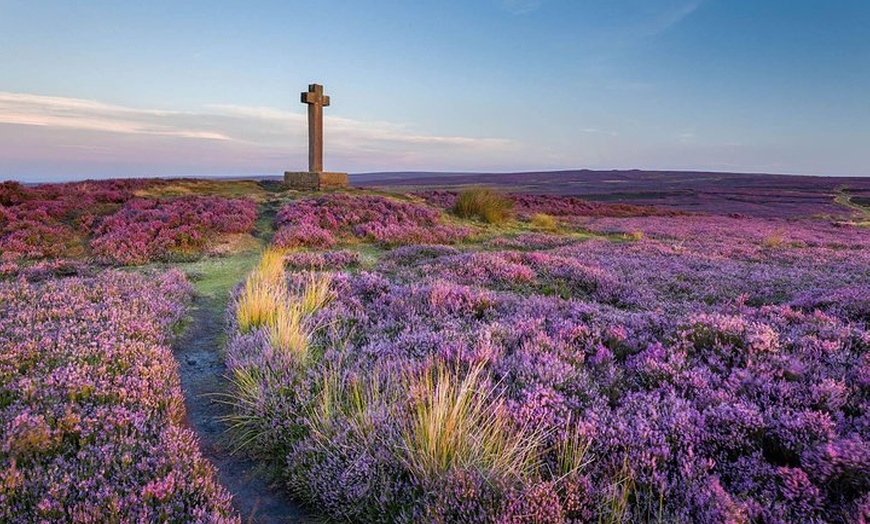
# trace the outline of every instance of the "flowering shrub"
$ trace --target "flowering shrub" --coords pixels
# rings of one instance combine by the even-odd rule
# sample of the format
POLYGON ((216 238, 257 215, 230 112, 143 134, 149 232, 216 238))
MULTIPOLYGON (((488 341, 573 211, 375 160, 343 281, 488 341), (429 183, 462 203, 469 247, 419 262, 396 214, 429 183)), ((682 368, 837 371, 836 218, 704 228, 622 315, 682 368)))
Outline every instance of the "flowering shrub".
MULTIPOLYGON (((384 254, 373 271, 333 273, 331 283, 332 301, 312 313, 317 330, 307 333, 309 359, 304 363, 284 361, 265 330, 240 330, 231 321, 227 360, 232 373, 247 378, 247 400, 236 407, 250 444, 283 466, 289 490, 339 519, 370 522, 859 522, 870 506, 870 337, 867 299, 868 255, 866 234, 825 224, 760 220, 707 217, 592 218, 587 225, 601 232, 641 232, 630 241, 542 239, 533 249, 485 251, 434 245, 401 246, 384 254), (520 454, 474 428, 481 415, 458 391, 473 390, 511 442, 529 444, 520 454), (783 237, 776 245, 763 241, 774 231, 783 237), (421 462, 421 457, 444 457, 441 461, 421 462), (454 432, 432 431, 436 427, 459 428, 454 432), (473 375, 466 388, 452 388, 473 375), (496 458, 522 457, 507 463, 496 458)), ((306 287, 306 275, 290 274, 286 286, 295 293, 306 287)), ((331 232, 343 230, 318 221, 331 232)))
POLYGON ((16 182, 0 182, 0 259, 9 260, 82 255, 85 250, 87 236, 91 234, 96 222, 100 216, 113 212, 124 202, 132 198, 133 191, 159 182, 139 180, 112 180, 108 181, 92 181, 62 184, 47 184, 28 188, 16 182))
POLYGON ((75 277, 30 284, 26 281, 0 282, 0 407, 0 521, 9 522, 238 522, 231 509, 230 495, 217 484, 215 471, 200 454, 194 434, 183 426, 183 402, 176 366, 166 343, 169 330, 181 318, 190 289, 181 272, 170 272, 150 282, 145 276, 108 272, 95 277, 75 277))
MULTIPOLYGON (((612 204, 593 202, 574 197, 566 196, 523 194, 510 194, 514 212, 522 218, 529 220, 536 214, 540 213, 557 217, 581 216, 590 217, 620 217, 643 216, 674 216, 689 214, 684 212, 660 209, 652 207, 623 204, 612 204)), ((459 194, 451 191, 434 190, 426 192, 416 194, 433 205, 446 209, 451 209, 455 207, 459 198, 459 194)))
POLYGON ((0 260, 7 261, 63 257, 70 258, 85 258, 93 252, 101 262, 132 264, 200 254, 204 248, 221 234, 250 232, 257 216, 255 203, 246 199, 233 200, 216 197, 184 197, 173 200, 134 199, 135 191, 166 183, 161 180, 108 180, 26 187, 14 182, 3 182, 0 186, 0 260))
POLYGON ((82 276, 87 276, 93 274, 93 268, 79 261, 63 259, 56 259, 52 260, 45 260, 30 264, 19 264, 15 262, 10 262, 0 263, 0 279, 6 278, 21 277, 29 281, 40 281, 60 277, 77 275, 82 276))
POLYGON ((299 200, 286 205, 278 213, 276 220, 277 231, 272 243, 281 248, 286 248, 303 246, 321 248, 329 248, 338 241, 356 237, 371 240, 383 245, 455 243, 471 235, 470 229, 442 224, 438 212, 426 206, 377 196, 351 196, 344 193, 299 200))
POLYGON ((216 197, 191 196, 170 200, 134 199, 127 202, 121 210, 103 220, 97 228, 91 244, 94 253, 100 260, 125 264, 140 264, 154 260, 162 260, 200 254, 205 247, 220 234, 245 233, 253 229, 256 218, 256 204, 249 199, 227 199, 216 197))
POLYGON ((284 259, 285 264, 288 268, 299 269, 307 269, 328 270, 343 269, 357 266, 360 262, 360 256, 358 252, 352 251, 341 250, 339 251, 315 252, 298 252, 287 255, 284 259))
POLYGON ((545 233, 522 233, 514 237, 502 236, 496 237, 486 242, 486 246, 497 248, 506 248, 518 250, 533 250, 546 249, 563 246, 574 242, 574 239, 562 235, 545 233))

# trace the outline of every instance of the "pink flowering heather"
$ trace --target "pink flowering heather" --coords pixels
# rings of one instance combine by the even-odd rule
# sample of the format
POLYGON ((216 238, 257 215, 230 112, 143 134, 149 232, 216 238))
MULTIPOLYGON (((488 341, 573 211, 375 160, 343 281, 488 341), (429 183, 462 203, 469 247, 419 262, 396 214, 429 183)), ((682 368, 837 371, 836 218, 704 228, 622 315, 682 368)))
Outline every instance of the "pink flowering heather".
POLYGON ((0 283, 0 402, 0 522, 239 522, 230 505, 230 495, 218 485, 214 470, 201 455, 194 434, 183 426, 184 408, 176 365, 167 344, 172 326, 181 319, 190 288, 180 271, 153 277, 107 272, 95 277, 76 277, 33 283, 22 280, 0 283))
POLYGON ((129 200, 117 213, 104 219, 96 229, 91 247, 97 258, 103 261, 134 265, 156 260, 163 260, 200 255, 206 246, 223 234, 251 232, 256 218, 256 204, 248 199, 228 199, 217 197, 190 196, 170 200, 138 199, 129 200))
POLYGON ((59 259, 54 259, 50 260, 44 260, 29 264, 24 263, 8 262, 0 263, 0 279, 10 279, 15 277, 19 277, 29 281, 47 280, 59 277, 78 275, 82 276, 90 275, 94 272, 94 268, 77 260, 59 259))
POLYGON ((86 253, 87 236, 91 234, 96 221, 100 216, 115 212, 122 203, 132 198, 132 191, 158 183, 157 181, 132 180, 109 180, 45 185, 26 187, 16 182, 0 182, 0 256, 3 260, 30 259, 63 256, 80 256, 86 253))
POLYGON ((320 248, 329 248, 341 239, 358 238, 370 240, 384 245, 453 243, 463 240, 471 234, 470 229, 442 224, 439 212, 427 206, 378 196, 355 196, 344 194, 336 194, 320 197, 303 199, 286 205, 278 213, 276 220, 277 231, 273 240, 276 246, 285 248, 302 246, 320 248))
MULTIPOLYGON (((258 378, 255 399, 236 407, 253 437, 250 445, 282 468, 288 491, 336 518, 354 522, 574 523, 579 522, 831 522, 844 524, 865 521, 870 510, 870 316, 866 296, 870 279, 867 238, 863 231, 814 222, 708 217, 657 217, 589 219, 587 227, 614 236, 562 244, 545 242, 520 250, 506 244, 491 252, 437 245, 402 246, 385 252, 373 270, 333 273, 333 300, 315 315, 320 329, 311 338, 311 360, 303 365, 284 361, 263 330, 242 333, 230 318, 227 362, 230 370, 258 378), (437 364, 463 373, 483 366, 486 378, 478 393, 493 395, 493 412, 512 427, 540 429, 536 467, 515 476, 455 463, 427 476, 409 464, 406 436, 422 393, 413 380, 437 364), (566 472, 563 450, 579 442, 587 447, 584 460, 566 472), (636 230, 644 234, 625 238, 620 234, 636 230), (358 392, 345 399, 337 392, 358 392)), ((291 274, 286 285, 292 290, 306 284, 306 274, 291 274)), ((343 229, 317 220, 316 225, 333 232, 343 229)), ((322 216, 313 202, 307 211, 322 216)))
POLYGON ((360 254, 355 251, 340 250, 338 251, 314 252, 297 252, 288 254, 284 260, 286 267, 294 269, 304 269, 327 270, 344 269, 356 266, 360 263, 360 254))
MULTIPOLYGON (((526 220, 536 213, 543 213, 549 215, 563 217, 581 216, 588 217, 620 217, 643 216, 675 216, 688 214, 684 212, 660 209, 652 207, 624 204, 602 203, 589 201, 574 197, 566 196, 525 194, 508 194, 513 203, 516 215, 526 220)), ((444 209, 451 209, 455 204, 458 198, 458 194, 451 191, 435 190, 416 194, 428 202, 444 209)))

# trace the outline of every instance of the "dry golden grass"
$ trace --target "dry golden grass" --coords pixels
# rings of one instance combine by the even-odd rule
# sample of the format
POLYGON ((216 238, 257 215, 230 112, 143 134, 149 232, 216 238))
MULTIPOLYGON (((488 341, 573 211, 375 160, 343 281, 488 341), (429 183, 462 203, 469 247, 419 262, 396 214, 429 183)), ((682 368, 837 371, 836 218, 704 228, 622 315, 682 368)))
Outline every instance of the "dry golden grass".
POLYGON ((267 248, 263 253, 258 264, 246 280, 244 288, 239 297, 236 310, 239 327, 243 332, 247 332, 254 328, 274 325, 280 312, 287 300, 286 287, 284 283, 285 273, 283 262, 283 252, 267 248))
POLYGON ((588 454, 591 443, 591 440, 581 433, 579 424, 574 424, 569 418, 568 425, 568 430, 565 438, 558 442, 556 449, 558 472, 560 475, 565 476, 578 472, 591 462, 588 454))
POLYGON ((453 470, 477 471, 492 479, 520 479, 532 474, 537 470, 540 460, 540 451, 545 435, 531 428, 516 427, 507 415, 501 401, 492 389, 483 386, 485 376, 482 364, 473 368, 462 379, 440 363, 412 381, 411 388, 416 394, 412 409, 411 425, 403 433, 404 458, 411 471, 425 478, 435 478, 453 470))
POLYGON ((559 229, 558 221, 552 216, 544 213, 534 213, 531 218, 531 226, 536 229, 553 232, 559 229))
POLYGON ((272 322, 268 324, 270 344, 276 349, 298 361, 304 361, 308 354, 309 338, 309 333, 305 325, 305 316, 298 304, 283 304, 277 311, 272 322))
POLYGON ((478 218, 489 224, 499 224, 506 221, 511 217, 513 209, 513 202, 509 197, 489 188, 471 188, 461 191, 453 208, 455 215, 465 218, 478 218))
POLYGON ((283 307, 285 300, 285 293, 282 287, 277 286, 252 275, 247 280, 238 300, 236 311, 239 328, 243 332, 248 332, 253 329, 274 324, 279 310, 283 307))
POLYGON ((333 296, 331 288, 331 276, 327 273, 308 272, 308 281, 299 295, 292 298, 298 303, 301 310, 305 315, 309 315, 323 308, 332 300, 333 296))
POLYGON ((259 262, 249 278, 255 278, 267 283, 278 286, 282 286, 286 275, 284 265, 284 259, 286 251, 273 248, 267 248, 262 254, 259 262))
POLYGON ((332 298, 330 274, 310 272, 306 283, 298 293, 288 293, 285 281, 284 258, 285 252, 281 250, 267 249, 262 255, 257 267, 252 271, 238 300, 236 312, 240 330, 247 332, 254 328, 267 327, 271 346, 298 362, 304 362, 309 356, 309 343, 311 335, 320 327, 311 323, 310 317, 317 311, 327 305, 332 298))
POLYGON ((770 248, 774 248, 779 247, 783 245, 784 239, 783 234, 779 232, 776 232, 768 236, 763 239, 762 244, 765 247, 770 248))

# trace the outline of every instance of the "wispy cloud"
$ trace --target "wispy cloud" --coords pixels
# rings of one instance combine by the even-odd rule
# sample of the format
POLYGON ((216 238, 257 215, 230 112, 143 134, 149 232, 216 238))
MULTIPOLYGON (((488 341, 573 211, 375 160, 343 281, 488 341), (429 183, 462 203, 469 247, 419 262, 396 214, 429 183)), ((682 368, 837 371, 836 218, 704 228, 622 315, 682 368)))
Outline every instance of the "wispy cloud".
MULTIPOLYGON (((65 157, 83 164, 129 166, 135 172, 178 170, 190 173, 257 172, 304 168, 307 161, 307 115, 277 108, 227 105, 206 106, 195 111, 175 111, 135 108, 82 99, 7 92, 0 92, 0 156, 18 159, 24 166, 29 159, 38 164, 52 158, 62 164, 65 157)), ((434 135, 419 132, 410 125, 386 122, 366 121, 329 115, 325 119, 327 168, 353 171, 387 169, 442 169, 463 166, 518 154, 519 145, 512 140, 499 138, 434 135)), ((0 170, 13 169, 11 165, 0 165, 0 170)), ((0 171, 0 177, 12 174, 0 171)))
MULTIPOLYGON (((502 149, 511 147, 514 141, 506 139, 427 135, 416 132, 409 125, 378 121, 363 121, 335 116, 325 115, 324 126, 328 131, 331 140, 341 146, 357 149, 398 147, 408 145, 427 145, 450 146, 459 148, 492 149, 502 149)), ((257 121, 262 125, 266 125, 276 139, 286 143, 287 136, 303 136, 307 131, 305 123, 308 116, 276 108, 227 105, 214 105, 206 108, 217 115, 242 121, 257 121)))
POLYGON ((0 123, 64 128, 130 134, 155 135, 212 140, 231 140, 227 135, 209 130, 191 128, 181 125, 181 120, 189 118, 192 114, 168 111, 137 109, 74 98, 54 97, 28 94, 0 92, 0 123))
POLYGON ((530 13, 540 8, 543 3, 543 0, 497 0, 498 5, 503 9, 515 15, 520 15, 530 13))

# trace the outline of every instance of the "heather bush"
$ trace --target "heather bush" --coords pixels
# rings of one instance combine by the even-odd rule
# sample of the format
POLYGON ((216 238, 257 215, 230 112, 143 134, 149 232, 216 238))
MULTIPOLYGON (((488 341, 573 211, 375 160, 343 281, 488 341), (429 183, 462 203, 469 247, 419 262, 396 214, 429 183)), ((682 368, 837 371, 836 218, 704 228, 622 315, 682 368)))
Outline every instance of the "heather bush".
MULTIPOLYGON (((504 196, 510 200, 510 206, 519 218, 530 219, 537 214, 544 214, 556 217, 632 217, 655 216, 678 216, 690 214, 685 212, 661 209, 647 206, 593 202, 574 197, 567 196, 512 193, 504 196)), ((415 194, 431 204, 444 209, 455 209, 460 196, 457 192, 434 190, 415 194)))
POLYGON ((455 243, 469 237, 471 229, 442 224, 439 213, 428 206, 377 196, 355 196, 344 194, 335 194, 326 196, 303 199, 287 204, 279 211, 275 222, 277 230, 272 243, 279 248, 309 247, 318 248, 329 248, 337 243, 360 239, 374 242, 383 245, 455 243))
POLYGON ((142 264, 150 261, 192 257, 201 255, 208 245, 221 235, 251 232, 256 218, 256 204, 249 199, 227 199, 216 197, 189 196, 171 200, 131 199, 117 213, 104 219, 96 229, 90 246, 97 258, 103 261, 131 265, 142 264))
POLYGON ((55 257, 81 257, 86 255, 87 239, 102 216, 115 212, 121 204, 133 197, 133 191, 158 182, 138 180, 112 180, 108 181, 91 181, 61 184, 48 184, 30 187, 26 187, 16 182, 3 182, 0 186, 0 256, 3 260, 36 259, 55 257))
POLYGON ((31 283, 26 281, 0 282, 0 344, 4 349, 0 371, 0 518, 5 522, 237 522, 230 504, 230 495, 217 483, 216 472, 200 453, 194 433, 183 425, 184 408, 176 365, 167 344, 172 326, 181 319, 190 289, 182 274, 174 271, 154 277, 108 272, 92 277, 74 277, 31 283))
POLYGON ((79 275, 80 276, 92 276, 94 272, 94 268, 77 260, 59 259, 43 260, 32 263, 20 263, 10 262, 0 263, 0 279, 22 278, 29 281, 39 281, 62 277, 79 275))
POLYGON ((360 263, 361 259, 360 255, 357 251, 339 250, 338 251, 316 252, 297 252, 291 253, 285 256, 284 261, 286 267, 293 269, 326 270, 337 270, 355 267, 360 263))
MULTIPOLYGON (((870 333, 868 327, 866 238, 854 231, 814 222, 783 229, 781 222, 746 219, 653 216, 627 219, 597 218, 585 222, 592 229, 615 237, 584 240, 537 234, 527 243, 489 241, 482 250, 435 245, 400 246, 385 252, 372 270, 330 272, 328 303, 320 303, 308 321, 308 360, 284 359, 268 329, 241 330, 231 319, 227 366, 241 377, 238 411, 247 429, 248 446, 282 466, 289 491, 338 519, 363 522, 856 522, 867 509, 870 432, 870 333), (782 243, 764 242, 770 231, 782 231, 782 243), (619 234, 641 232, 626 243, 619 234)), ((283 290, 297 296, 311 284, 309 272, 287 274, 283 290)))
POLYGON ((521 250, 535 250, 548 249, 567 245, 576 241, 575 239, 561 234, 541 233, 522 233, 515 236, 499 236, 487 241, 486 246, 495 248, 521 250))

